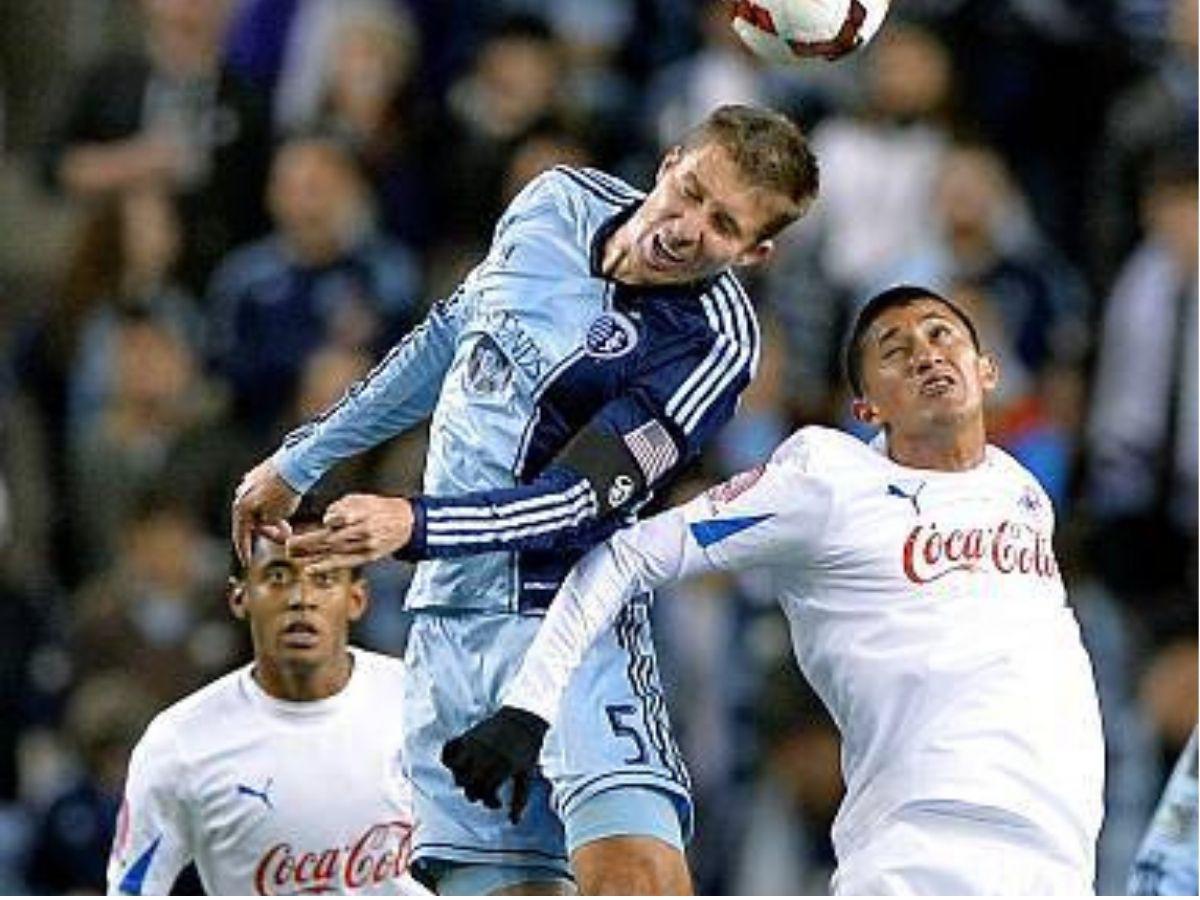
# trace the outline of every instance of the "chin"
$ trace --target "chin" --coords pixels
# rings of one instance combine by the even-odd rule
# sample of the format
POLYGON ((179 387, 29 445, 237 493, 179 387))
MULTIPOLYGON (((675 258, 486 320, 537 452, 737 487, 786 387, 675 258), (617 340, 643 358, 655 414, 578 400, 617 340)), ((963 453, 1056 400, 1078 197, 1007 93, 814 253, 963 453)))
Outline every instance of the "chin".
POLYGON ((319 667, 332 657, 330 649, 320 646, 304 648, 280 648, 276 655, 277 662, 280 666, 295 669, 306 669, 319 667))

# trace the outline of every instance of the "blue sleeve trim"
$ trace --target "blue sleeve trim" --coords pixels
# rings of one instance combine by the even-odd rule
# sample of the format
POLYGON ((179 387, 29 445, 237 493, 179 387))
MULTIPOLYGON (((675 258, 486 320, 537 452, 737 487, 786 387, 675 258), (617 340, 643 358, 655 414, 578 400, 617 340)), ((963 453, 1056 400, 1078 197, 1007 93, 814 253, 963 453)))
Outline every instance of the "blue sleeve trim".
POLYGON ((710 546, 772 518, 773 513, 759 516, 744 517, 698 521, 690 524, 689 528, 694 538, 702 549, 710 546))
POLYGON ((142 895, 145 880, 154 857, 161 843, 162 838, 160 834, 126 872, 119 885, 118 890, 121 894, 130 895, 142 895))
POLYGON ((426 502, 425 497, 410 497, 413 517, 412 533, 408 544, 394 555, 397 560, 413 562, 426 558, 426 523, 427 519, 426 502))
POLYGON ((553 464, 531 484, 512 488, 468 493, 455 498, 422 497, 424 519, 422 558, 448 557, 500 550, 567 549, 581 543, 590 547, 590 528, 598 518, 598 506, 593 490, 585 478, 569 466, 553 464))

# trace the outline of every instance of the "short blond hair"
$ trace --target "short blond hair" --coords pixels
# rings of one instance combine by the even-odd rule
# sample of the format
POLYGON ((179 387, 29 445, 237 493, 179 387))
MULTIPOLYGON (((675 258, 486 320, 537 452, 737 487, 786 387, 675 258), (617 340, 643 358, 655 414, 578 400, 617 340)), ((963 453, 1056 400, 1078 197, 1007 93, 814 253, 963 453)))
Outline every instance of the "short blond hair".
POLYGON ((805 213, 819 191, 819 168, 817 159, 800 127, 787 116, 772 110, 746 105, 732 104, 719 107, 684 136, 680 143, 684 152, 715 144, 723 148, 750 184, 787 198, 789 209, 767 224, 761 238, 771 237, 805 213))

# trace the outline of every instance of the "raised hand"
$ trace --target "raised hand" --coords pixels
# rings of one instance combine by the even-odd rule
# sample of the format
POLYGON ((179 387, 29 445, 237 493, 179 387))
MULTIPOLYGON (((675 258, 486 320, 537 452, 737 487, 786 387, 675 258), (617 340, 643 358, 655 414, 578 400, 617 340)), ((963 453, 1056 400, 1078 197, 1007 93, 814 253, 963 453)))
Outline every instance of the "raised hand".
POLYGON ((323 527, 290 538, 287 542, 288 556, 304 564, 310 572, 317 573, 359 566, 389 556, 406 546, 411 538, 413 525, 412 503, 406 498, 352 493, 331 504, 324 515, 323 527))
POLYGON ((279 474, 273 462, 269 458, 244 475, 235 493, 231 513, 231 539, 242 564, 248 564, 253 552, 254 535, 260 534, 277 543, 285 543, 292 534, 287 519, 298 507, 301 497, 279 474))

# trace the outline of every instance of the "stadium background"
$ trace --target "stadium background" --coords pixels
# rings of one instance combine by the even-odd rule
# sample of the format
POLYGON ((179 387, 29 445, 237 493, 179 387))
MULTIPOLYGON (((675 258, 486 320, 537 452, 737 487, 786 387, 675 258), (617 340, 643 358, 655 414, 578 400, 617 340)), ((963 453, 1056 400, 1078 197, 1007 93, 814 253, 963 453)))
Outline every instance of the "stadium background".
MULTIPOLYGON (((835 340, 855 302, 877 285, 903 279, 932 282, 972 307, 1002 358, 1007 382, 990 415, 995 437, 1039 473, 1057 504, 1063 568, 1096 665, 1109 749, 1108 817, 1100 849, 1100 890, 1118 891, 1165 774, 1196 721, 1196 0, 899 0, 878 40, 856 59, 783 71, 762 68, 732 41, 719 2, 662 0, 5 0, 0 9, 0 891, 98 891, 127 752, 152 712, 246 658, 245 638, 222 604, 227 506, 234 479, 293 423, 327 403, 478 258, 504 200, 551 162, 596 163, 645 186, 661 149, 719 101, 757 101, 789 111, 811 131, 825 179, 818 210, 789 234, 770 273, 752 284, 767 335, 762 369, 739 414, 679 494, 753 463, 800 423, 845 423, 835 340), (273 203, 262 200, 274 156, 273 203)), ((658 605, 658 637, 677 729, 696 780, 699 832, 691 854, 700 892, 822 893, 833 860, 826 833, 839 795, 836 733, 796 677, 782 618, 753 576, 690 583, 658 605)), ((418 484, 422 443, 418 434, 337 472, 332 486, 403 490, 418 484)), ((374 573, 375 606, 358 639, 394 650, 405 632, 397 598, 409 573, 397 564, 374 573)))

